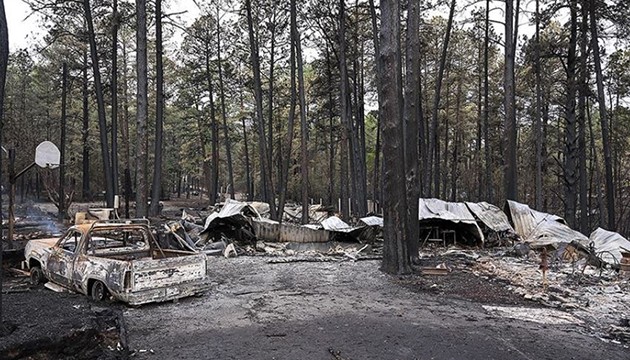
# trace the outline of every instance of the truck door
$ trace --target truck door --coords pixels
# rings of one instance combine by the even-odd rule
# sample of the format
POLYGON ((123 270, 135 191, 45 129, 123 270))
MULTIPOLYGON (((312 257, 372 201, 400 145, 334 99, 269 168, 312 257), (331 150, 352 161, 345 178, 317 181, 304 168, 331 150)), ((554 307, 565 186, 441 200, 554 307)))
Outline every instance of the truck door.
POLYGON ((82 237, 82 233, 76 230, 69 230, 66 234, 52 250, 45 269, 49 278, 55 282, 73 289, 72 278, 75 254, 78 252, 78 246, 82 237))

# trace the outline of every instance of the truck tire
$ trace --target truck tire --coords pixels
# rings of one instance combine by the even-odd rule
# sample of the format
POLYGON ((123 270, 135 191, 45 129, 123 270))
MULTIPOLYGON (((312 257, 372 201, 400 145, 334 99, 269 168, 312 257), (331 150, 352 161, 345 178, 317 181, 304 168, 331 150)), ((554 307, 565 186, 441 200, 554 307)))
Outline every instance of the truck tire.
POLYGON ((37 266, 33 266, 30 270, 30 281, 32 285, 37 286, 41 284, 45 283, 46 280, 42 270, 41 267, 37 266))
POLYGON ((92 299, 93 300, 98 302, 101 301, 105 300, 106 296, 107 290, 104 284, 100 281, 97 280, 92 283, 91 288, 90 295, 92 299))

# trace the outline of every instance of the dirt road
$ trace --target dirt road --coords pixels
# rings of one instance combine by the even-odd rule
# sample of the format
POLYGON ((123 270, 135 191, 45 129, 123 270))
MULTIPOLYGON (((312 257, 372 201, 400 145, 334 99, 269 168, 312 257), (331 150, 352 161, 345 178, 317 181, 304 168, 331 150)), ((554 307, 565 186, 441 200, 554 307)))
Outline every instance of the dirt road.
MULTIPOLYGON (((235 259, 216 258, 213 276, 216 282, 212 291, 203 297, 186 299, 180 302, 127 309, 125 313, 131 350, 138 359, 555 359, 628 359, 628 348, 587 335, 587 326, 569 316, 565 319, 554 313, 536 313, 541 308, 533 303, 521 313, 538 315, 538 323, 508 318, 495 311, 489 312, 482 302, 471 302, 402 285, 407 280, 388 276, 378 271, 379 261, 268 264, 269 257, 242 257, 235 259)), ((508 300, 502 304, 522 304, 520 299, 508 300)))

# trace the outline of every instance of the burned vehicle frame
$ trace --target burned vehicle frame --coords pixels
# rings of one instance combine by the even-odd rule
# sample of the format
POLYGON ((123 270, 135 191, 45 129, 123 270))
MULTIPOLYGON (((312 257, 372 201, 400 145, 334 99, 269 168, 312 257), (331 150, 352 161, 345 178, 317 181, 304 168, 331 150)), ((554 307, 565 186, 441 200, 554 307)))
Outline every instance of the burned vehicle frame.
POLYGON ((31 281, 36 284, 49 280, 54 283, 89 296, 94 300, 104 300, 109 293, 114 299, 134 305, 172 300, 196 294, 207 290, 209 286, 207 259, 204 255, 182 250, 162 249, 154 238, 147 220, 127 220, 113 221, 109 220, 71 226, 61 238, 33 240, 28 243, 25 249, 25 257, 31 272, 31 281))

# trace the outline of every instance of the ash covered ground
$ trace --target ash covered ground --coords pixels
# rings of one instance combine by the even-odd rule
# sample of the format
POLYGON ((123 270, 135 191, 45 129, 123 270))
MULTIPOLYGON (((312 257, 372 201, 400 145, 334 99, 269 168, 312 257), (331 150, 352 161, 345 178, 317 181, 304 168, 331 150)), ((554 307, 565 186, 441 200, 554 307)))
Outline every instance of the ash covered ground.
MULTIPOLYGON (((630 315, 628 283, 611 274, 602 274, 590 269, 583 276, 567 265, 550 267, 547 285, 543 288, 537 259, 512 257, 509 248, 425 248, 415 274, 407 276, 390 276, 379 271, 378 246, 360 254, 350 251, 358 262, 347 256, 295 251, 259 252, 254 256, 241 256, 234 258, 210 257, 212 289, 204 295, 166 303, 129 307, 111 301, 96 303, 79 294, 59 293, 30 285, 24 273, 5 269, 3 304, 4 319, 13 332, 0 338, 0 358, 57 359, 115 359, 131 357, 141 359, 535 359, 626 359, 629 350, 623 321, 630 315), (440 275, 422 274, 426 268, 447 269, 440 275)), ((177 216, 185 202, 165 203, 164 212, 167 218, 177 216)), ((40 205, 42 213, 54 210, 40 205)), ((19 268, 19 263, 11 263, 8 268, 19 268)))

